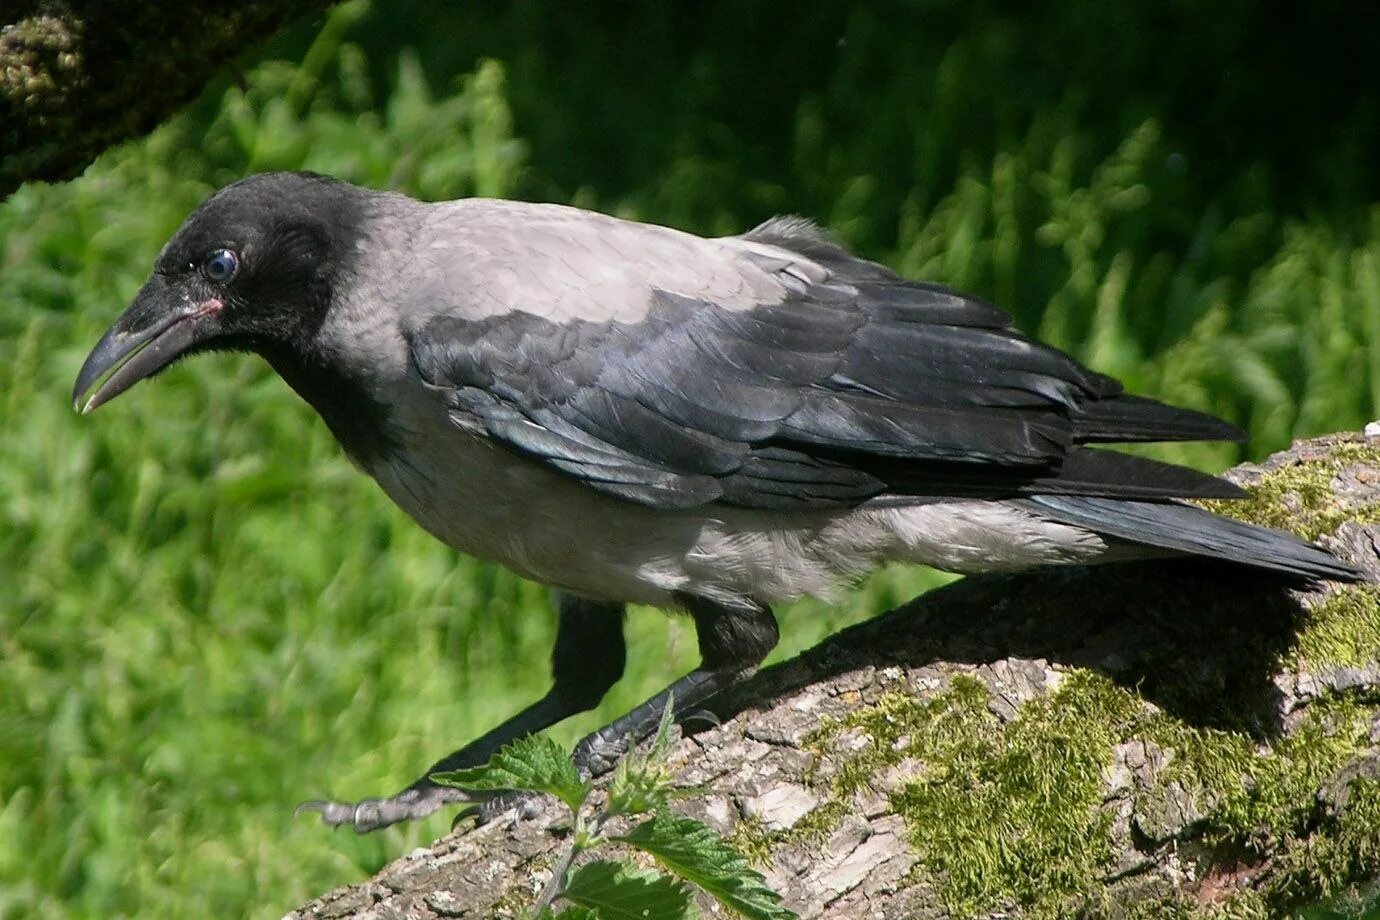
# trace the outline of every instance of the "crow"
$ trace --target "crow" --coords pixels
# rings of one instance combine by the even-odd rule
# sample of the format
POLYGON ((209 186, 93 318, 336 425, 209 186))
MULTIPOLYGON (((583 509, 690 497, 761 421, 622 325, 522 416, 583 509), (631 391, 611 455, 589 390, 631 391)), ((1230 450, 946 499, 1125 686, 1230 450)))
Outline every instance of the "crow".
MULTIPOLYGON (((587 777, 608 771, 628 744, 652 731, 669 699, 679 718, 752 672, 779 640, 771 605, 805 595, 829 598, 885 561, 900 560, 966 573, 1156 557, 1201 557, 1299 580, 1359 580, 1361 572, 1293 536, 1227 519, 1180 500, 1239 498, 1237 486, 1191 469, 1088 446, 1106 443, 1244 439, 1244 432, 1214 417, 1124 393, 1120 383, 1013 329, 1008 315, 988 303, 856 257, 803 218, 775 218, 738 237, 707 238, 564 206, 480 199, 427 203, 309 173, 270 173, 239 180, 206 199, 165 245, 146 284, 89 355, 76 380, 73 402, 86 413, 186 355, 219 348, 257 352, 319 414, 350 458, 427 531, 462 553, 489 559, 555 589, 558 624, 549 694, 444 759, 392 797, 303 803, 330 823, 365 831, 420 817, 467 796, 429 779, 436 772, 481 764, 502 745, 595 706, 624 671, 624 604, 637 603, 688 613, 696 626, 701 666, 577 745, 574 762, 587 777)), ((488 817, 513 799, 485 801, 488 817)))

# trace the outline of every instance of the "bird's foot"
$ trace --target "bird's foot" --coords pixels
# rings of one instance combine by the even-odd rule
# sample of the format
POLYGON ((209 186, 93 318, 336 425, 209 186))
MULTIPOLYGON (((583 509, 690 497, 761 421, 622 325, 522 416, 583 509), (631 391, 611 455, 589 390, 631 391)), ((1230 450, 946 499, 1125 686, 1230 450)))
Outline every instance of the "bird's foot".
POLYGON ((447 804, 475 801, 473 797, 453 787, 428 784, 424 786, 411 787, 389 798, 367 798, 355 803, 349 803, 324 800, 312 800, 301 803, 294 811, 294 816, 310 811, 320 812, 323 823, 333 827, 349 826, 361 834, 406 821, 415 820, 429 815, 447 804))
POLYGON ((572 755, 573 762, 582 777, 586 778, 599 777, 613 770, 628 753, 631 739, 627 736, 620 736, 609 730, 616 727, 611 725, 608 729, 598 731, 582 739, 576 746, 572 755))
POLYGON ((347 826, 362 834, 400 823, 426 817, 445 805, 462 803, 468 806, 459 812, 452 826, 467 817, 474 816, 480 825, 492 822, 511 810, 516 810, 515 820, 520 821, 529 820, 541 813, 544 797, 535 793, 507 790, 480 793, 439 785, 409 788, 390 798, 367 798, 354 803, 319 800, 306 801, 295 807, 294 816, 313 811, 320 813, 324 824, 333 827, 347 826))
POLYGON ((548 798, 542 794, 528 791, 505 790, 487 794, 483 801, 478 801, 458 814, 455 823, 473 815, 479 825, 485 825, 497 820, 510 811, 515 811, 514 822, 520 822, 530 820, 540 815, 548 798))

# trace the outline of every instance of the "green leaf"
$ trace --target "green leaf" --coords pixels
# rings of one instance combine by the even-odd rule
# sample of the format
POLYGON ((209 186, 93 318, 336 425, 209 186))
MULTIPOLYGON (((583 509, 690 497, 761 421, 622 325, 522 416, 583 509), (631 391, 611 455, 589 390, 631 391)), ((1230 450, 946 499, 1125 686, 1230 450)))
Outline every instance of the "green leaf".
POLYGON ((536 920, 600 920, 598 913, 589 908, 577 905, 568 905, 558 913, 551 907, 546 907, 536 916, 536 920))
POLYGON ((616 772, 609 785, 606 812, 609 816, 638 814, 655 811, 665 807, 669 800, 669 774, 663 769, 658 769, 656 765, 644 763, 633 763, 630 758, 626 758, 618 764, 616 772))
POLYGON ((677 791, 667 767, 667 755, 670 745, 670 730, 674 723, 673 697, 669 695, 656 733, 645 754, 634 750, 619 762, 608 788, 608 800, 604 812, 610 816, 645 813, 662 809, 677 791))
POLYGON ((667 692, 667 700, 659 721, 658 728, 648 749, 648 758, 657 759, 664 759, 670 747, 670 733, 674 723, 674 692, 667 692))
POLYGON ((432 774, 431 780, 470 791, 489 791, 512 790, 541 792, 551 794, 569 806, 572 811, 578 811, 589 791, 589 784, 582 781, 569 755, 555 742, 545 737, 528 736, 502 748, 484 766, 432 774))
POLYGON ((595 911, 589 908, 577 905, 571 905, 563 909, 558 916, 562 920, 601 920, 599 914, 595 911))
POLYGON ((611 861, 594 861, 576 870, 560 896, 580 907, 593 911, 600 920, 686 920, 695 916, 691 891, 680 881, 656 872, 641 872, 625 864, 611 861))
POLYGON ((764 877, 749 866, 745 858, 731 847, 711 828, 699 821, 670 814, 659 814, 634 828, 626 835, 615 839, 648 853, 676 875, 699 886, 726 907, 751 920, 786 920, 797 916, 780 905, 780 897, 766 885, 764 877))

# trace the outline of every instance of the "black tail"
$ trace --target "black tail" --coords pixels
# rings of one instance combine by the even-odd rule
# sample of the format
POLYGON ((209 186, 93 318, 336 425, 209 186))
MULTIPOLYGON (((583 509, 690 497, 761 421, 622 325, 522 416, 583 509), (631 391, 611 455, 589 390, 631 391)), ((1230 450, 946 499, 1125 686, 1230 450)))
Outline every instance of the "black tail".
POLYGON ((1183 441, 1245 441, 1248 435, 1239 428, 1207 414, 1175 407, 1148 398, 1120 394, 1086 403, 1073 417, 1075 443, 1113 443, 1183 441))
POLYGON ((1229 562, 1303 579, 1355 582, 1368 580, 1365 574, 1319 547, 1279 531, 1226 518, 1191 505, 1166 502, 1145 502, 1089 497, 1039 495, 1021 501, 1030 510, 1048 519, 1077 526, 1130 543, 1229 562))

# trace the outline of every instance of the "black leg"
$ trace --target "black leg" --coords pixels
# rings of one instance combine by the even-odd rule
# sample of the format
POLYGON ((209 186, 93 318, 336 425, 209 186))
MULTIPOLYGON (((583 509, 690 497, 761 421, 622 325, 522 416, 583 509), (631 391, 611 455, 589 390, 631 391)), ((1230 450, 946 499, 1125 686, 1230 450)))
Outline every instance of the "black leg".
POLYGON ((625 660, 625 645, 622 630, 623 604, 597 602, 562 594, 558 596, 558 632, 552 659, 553 687, 543 698, 473 742, 441 759, 402 792, 387 798, 370 798, 354 803, 314 800, 299 805, 296 811, 319 810, 325 823, 332 826, 349 825, 361 833, 429 815, 445 804, 470 801, 459 789, 433 783, 429 778, 434 773, 482 765, 504 745, 516 739, 543 730, 569 716, 594 708, 622 673, 625 660))
POLYGON ((694 597, 683 597, 682 602, 695 620, 702 665, 625 715, 581 740, 576 746, 573 757, 577 766, 585 776, 599 776, 611 770, 626 753, 629 741, 635 743, 649 736, 658 726, 668 700, 672 698, 673 718, 678 721, 698 708, 716 693, 745 679, 779 641, 777 622, 769 608, 748 602, 733 607, 694 597))

